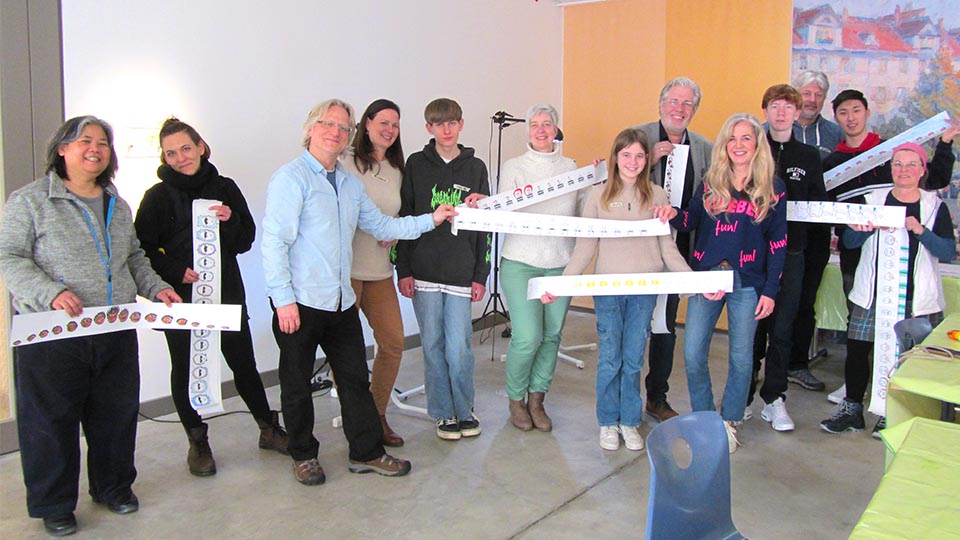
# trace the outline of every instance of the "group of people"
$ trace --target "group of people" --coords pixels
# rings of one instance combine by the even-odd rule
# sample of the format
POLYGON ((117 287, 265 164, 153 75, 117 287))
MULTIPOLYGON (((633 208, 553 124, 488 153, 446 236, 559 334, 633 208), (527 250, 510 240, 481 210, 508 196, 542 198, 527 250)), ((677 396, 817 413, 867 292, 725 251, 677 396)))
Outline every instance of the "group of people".
MULTIPOLYGON (((257 228, 240 188, 210 163, 211 147, 191 125, 171 117, 161 126, 159 183, 147 191, 135 216, 111 183, 118 166, 111 126, 89 115, 65 121, 48 145, 46 176, 11 194, 0 225, 0 271, 18 314, 62 310, 74 317, 84 308, 132 302, 137 295, 169 304, 191 300, 194 284, 205 278, 193 266, 193 203, 198 199, 220 201, 209 208, 220 222, 221 303, 242 305, 240 331, 221 333, 221 351, 259 430, 259 447, 291 455, 296 481, 309 486, 325 482, 315 436, 311 382, 318 347, 323 349, 337 385, 351 472, 403 476, 412 464, 385 452, 405 442, 387 423, 386 410, 402 357, 404 334, 397 292, 411 300, 420 327, 428 410, 440 439, 457 440, 482 433, 474 405, 471 304, 483 298, 491 265, 489 232, 449 230, 456 208, 491 194, 486 165, 458 140, 465 121, 459 103, 442 97, 427 104, 423 115, 431 141, 405 159, 400 140, 400 107, 386 99, 375 100, 357 120, 351 105, 335 98, 316 104, 303 124, 302 154, 278 169, 269 182, 261 230, 263 265, 279 359, 282 416, 268 404, 255 361, 238 255, 251 249, 257 228), (377 348, 370 378, 359 312, 370 322, 377 348)), ((829 86, 823 73, 805 72, 794 84, 769 87, 762 100, 766 124, 747 114, 732 115, 713 142, 687 129, 702 101, 699 85, 684 76, 668 81, 659 97, 660 120, 621 131, 608 155, 609 180, 585 192, 564 194, 517 211, 620 220, 661 219, 675 230, 673 235, 596 239, 505 235, 502 254, 502 285, 514 328, 504 374, 511 424, 522 431, 550 431, 554 425, 543 404, 553 378, 569 298, 546 293, 538 301, 525 298, 530 278, 580 274, 595 260, 595 274, 733 270, 733 290, 691 296, 685 319, 684 359, 692 410, 715 410, 708 364, 710 340, 724 304, 729 316, 729 371, 720 407, 732 453, 737 447, 736 427, 750 416, 759 368, 765 362, 762 417, 780 432, 795 429, 785 407, 787 380, 817 391, 825 386, 810 372, 806 353, 814 330, 813 302, 829 252, 829 227, 786 221, 786 200, 833 200, 823 185, 823 171, 881 142, 866 130, 867 100, 857 90, 843 90, 832 103, 840 127, 819 116, 829 86), (684 172, 677 178, 669 163, 676 144, 690 147, 684 172), (680 203, 672 207, 664 184, 670 175, 680 203)), ((128 330, 31 344, 15 348, 14 360, 20 442, 28 511, 56 536, 75 532, 80 464, 79 427, 88 443, 90 496, 118 514, 136 511, 134 452, 139 393, 137 332, 128 330)), ((678 293, 665 297, 664 333, 649 333, 657 298, 649 294, 594 297, 600 349, 596 385, 600 447, 606 450, 645 448, 639 429, 644 411, 659 422, 678 415, 666 399, 675 350, 678 293), (645 407, 641 398, 640 377, 647 340, 650 348, 645 407)), ((918 145, 900 145, 890 162, 840 186, 843 194, 859 188, 866 203, 906 206, 911 270, 907 315, 941 318, 944 305, 935 262, 954 257, 953 229, 947 208, 921 187, 935 189, 948 183, 955 126, 942 135, 932 163, 918 145)), ((852 304, 845 399, 822 428, 832 432, 863 429, 862 402, 869 371, 877 242, 872 225, 840 229, 845 288, 852 304)), ((557 143, 559 114, 550 104, 537 104, 525 115, 530 137, 525 153, 504 163, 498 191, 505 194, 577 168, 557 143)), ((217 473, 207 427, 188 399, 191 332, 165 329, 171 361, 171 395, 188 440, 187 470, 200 477, 217 473)))

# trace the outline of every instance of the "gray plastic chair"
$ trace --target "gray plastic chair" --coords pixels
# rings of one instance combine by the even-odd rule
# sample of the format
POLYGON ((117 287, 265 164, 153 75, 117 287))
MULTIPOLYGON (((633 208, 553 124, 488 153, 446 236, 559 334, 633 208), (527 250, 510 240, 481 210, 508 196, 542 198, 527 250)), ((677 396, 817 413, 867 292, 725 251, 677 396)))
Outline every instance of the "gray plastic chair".
POLYGON ((928 319, 919 317, 898 321, 894 326, 894 330, 900 349, 901 354, 909 350, 923 341, 932 331, 932 326, 928 319))

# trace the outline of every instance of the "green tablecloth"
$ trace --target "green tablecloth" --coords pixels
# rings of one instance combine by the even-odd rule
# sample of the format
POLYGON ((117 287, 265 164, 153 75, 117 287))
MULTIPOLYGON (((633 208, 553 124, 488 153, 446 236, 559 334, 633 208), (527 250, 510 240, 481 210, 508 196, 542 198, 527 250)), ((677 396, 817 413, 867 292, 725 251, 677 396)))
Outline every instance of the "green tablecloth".
POLYGON ((885 473, 877 490, 850 536, 850 540, 895 540, 939 540, 960 539, 960 425, 921 418, 915 418, 894 428, 884 430, 883 437, 889 448, 895 451, 895 457, 885 473))

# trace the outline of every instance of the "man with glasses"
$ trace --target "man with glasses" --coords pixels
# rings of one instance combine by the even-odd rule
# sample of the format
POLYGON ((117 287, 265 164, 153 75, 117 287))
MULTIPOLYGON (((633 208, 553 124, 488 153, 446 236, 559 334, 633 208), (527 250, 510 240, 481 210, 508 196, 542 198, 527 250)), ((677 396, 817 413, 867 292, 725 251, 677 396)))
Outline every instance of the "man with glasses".
POLYGON ((387 455, 382 445, 382 426, 369 386, 363 335, 350 278, 352 263, 352 242, 357 226, 380 240, 413 239, 456 214, 452 206, 441 204, 433 213, 396 219, 384 216, 366 194, 361 181, 346 172, 337 159, 346 147, 355 122, 353 108, 342 100, 330 99, 313 107, 303 127, 303 153, 279 169, 272 177, 267 189, 262 252, 266 289, 274 310, 273 331, 280 350, 279 371, 282 410, 289 437, 289 450, 298 482, 307 485, 323 484, 326 477, 317 459, 319 443, 313 435, 314 419, 311 382, 318 345, 323 349, 336 380, 345 436, 349 444, 350 471, 358 473, 374 472, 387 476, 403 476, 411 470, 410 462, 387 455))
MULTIPOLYGON (((696 187, 701 181, 710 164, 712 145, 706 138, 687 129, 700 105, 701 91, 697 83, 686 77, 678 77, 666 83, 660 94, 659 110, 660 120, 639 126, 651 143, 651 181, 663 187, 665 179, 672 176, 675 157, 670 159, 676 145, 689 145, 689 152, 681 178, 671 178, 670 184, 677 190, 682 179, 681 209, 686 209, 696 187)), ((679 295, 667 295, 665 314, 667 333, 654 333, 650 338, 649 369, 645 382, 647 393, 646 412, 658 421, 663 421, 678 415, 667 402, 668 380, 672 370, 676 336, 675 329, 679 295)), ((677 233, 676 241, 679 251, 689 261, 694 243, 690 233, 677 233)))

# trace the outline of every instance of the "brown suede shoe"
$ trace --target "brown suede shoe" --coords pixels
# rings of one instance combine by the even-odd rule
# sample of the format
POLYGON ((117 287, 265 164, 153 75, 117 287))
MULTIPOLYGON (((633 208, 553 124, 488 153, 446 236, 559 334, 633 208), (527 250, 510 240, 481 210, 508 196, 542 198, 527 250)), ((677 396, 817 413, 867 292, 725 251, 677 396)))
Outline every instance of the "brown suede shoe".
POLYGON ((319 485, 325 483, 325 474, 317 459, 313 458, 306 460, 294 461, 294 470, 297 481, 305 485, 319 485))
POLYGON ((362 474, 372 472, 385 476, 403 476, 409 473, 412 467, 410 462, 406 460, 395 458, 388 454, 384 454, 379 458, 365 462, 350 460, 349 468, 350 472, 362 474))
POLYGON ((648 400, 645 407, 646 413, 655 419, 659 422, 663 422, 671 418, 678 416, 678 414, 669 404, 666 400, 658 401, 650 401, 648 400))
POLYGON ((533 422, 527 408, 527 404, 522 400, 511 400, 509 402, 510 419, 513 426, 522 431, 529 431, 533 429, 533 422))
POLYGON ((217 471, 216 466, 209 443, 207 435, 208 426, 204 424, 197 428, 192 428, 188 431, 189 447, 187 460, 189 471, 192 475, 203 477, 215 475, 217 471))
POLYGON ((545 396, 545 392, 530 392, 528 396, 528 410, 533 424, 539 431, 548 432, 552 430, 552 421, 545 411, 543 404, 545 396))
POLYGON ((391 427, 388 423, 384 415, 379 416, 383 432, 382 445, 389 447, 402 447, 404 443, 403 438, 393 431, 391 427))
POLYGON ((274 450, 285 455, 289 455, 288 446, 288 436, 286 432, 279 422, 279 415, 277 411, 271 411, 270 421, 256 420, 260 429, 260 433, 258 445, 262 449, 274 450))

